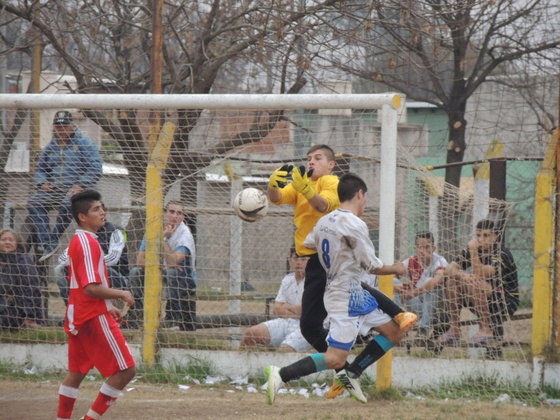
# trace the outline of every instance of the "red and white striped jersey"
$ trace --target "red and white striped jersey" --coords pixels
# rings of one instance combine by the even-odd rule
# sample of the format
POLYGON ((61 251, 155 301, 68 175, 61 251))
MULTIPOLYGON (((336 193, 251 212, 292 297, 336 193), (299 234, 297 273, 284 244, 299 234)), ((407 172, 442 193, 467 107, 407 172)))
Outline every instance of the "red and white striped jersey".
POLYGON ((71 241, 68 248, 70 289, 65 328, 68 333, 77 334, 81 326, 89 320, 107 312, 112 308, 111 301, 88 296, 83 290, 86 286, 95 282, 110 287, 109 279, 103 251, 94 233, 78 229, 71 241))

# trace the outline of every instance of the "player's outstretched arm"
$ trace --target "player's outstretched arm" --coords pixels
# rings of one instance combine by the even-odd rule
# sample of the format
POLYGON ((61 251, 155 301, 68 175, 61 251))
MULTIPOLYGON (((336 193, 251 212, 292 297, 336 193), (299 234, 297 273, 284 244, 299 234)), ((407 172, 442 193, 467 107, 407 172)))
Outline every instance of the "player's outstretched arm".
POLYGON ((381 275, 396 275, 401 276, 405 274, 406 270, 404 265, 399 261, 398 261, 391 265, 384 265, 381 267, 376 268, 371 272, 372 274, 381 275))
POLYGON ((269 197, 272 202, 278 202, 282 198, 280 190, 282 188, 284 188, 287 182, 287 177, 293 169, 293 165, 288 165, 286 164, 279 168, 274 171, 271 175, 269 179, 268 192, 269 197))

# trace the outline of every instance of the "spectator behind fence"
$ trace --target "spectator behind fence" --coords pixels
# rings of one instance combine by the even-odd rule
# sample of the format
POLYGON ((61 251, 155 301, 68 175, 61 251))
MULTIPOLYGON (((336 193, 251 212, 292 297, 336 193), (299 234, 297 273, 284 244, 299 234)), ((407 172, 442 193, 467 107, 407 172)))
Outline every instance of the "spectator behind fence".
POLYGON ((431 330, 435 323, 435 316, 436 308, 443 297, 441 288, 444 278, 444 270, 448 264, 445 258, 435 252, 436 248, 433 235, 428 231, 416 233, 415 242, 415 255, 405 259, 403 263, 406 269, 406 274, 401 279, 409 280, 402 284, 399 280, 394 286, 397 297, 401 298, 409 310, 420 316, 418 323, 421 332, 427 336, 431 335, 431 330))
POLYGON ((499 337, 503 331, 495 331, 493 327, 501 328, 501 317, 515 313, 519 303, 519 294, 516 264, 510 251, 499 240, 499 233, 491 220, 483 219, 477 223, 475 235, 469 242, 458 261, 450 263, 445 272, 446 280, 445 293, 449 311, 450 321, 450 329, 437 339, 441 345, 453 345, 461 339, 460 323, 460 312, 463 307, 472 307, 478 318, 479 328, 478 334, 469 340, 469 345, 483 345, 492 340, 499 337), (497 322, 491 322, 498 317, 497 322))
POLYGON ((245 331, 240 347, 263 346, 271 346, 278 347, 281 352, 303 352, 310 351, 313 347, 304 339, 299 326, 299 318, 301 314, 301 301, 305 278, 305 268, 309 257, 299 257, 292 247, 289 259, 289 265, 293 271, 289 273, 283 278, 274 304, 273 311, 278 318, 267 321, 251 327, 245 331))
MULTIPOLYGON (((166 287, 167 297, 166 313, 165 320, 168 328, 189 331, 195 331, 196 305, 194 298, 196 293, 195 252, 195 245, 193 236, 189 228, 184 222, 184 205, 177 201, 169 201, 165 207, 164 218, 164 230, 162 234, 162 251, 163 280, 166 287)), ((143 318, 144 291, 145 281, 145 262, 146 238, 145 235, 138 251, 136 266, 130 270, 130 282, 132 291, 136 301, 127 319, 127 326, 135 329, 143 318)))
MULTIPOLYGON (((110 222, 106 221, 104 226, 97 231, 97 238, 103 250, 112 289, 127 289, 129 285, 128 276, 129 275, 128 256, 126 242, 126 234, 123 230, 118 228, 110 222)), ((65 305, 67 305, 69 289, 68 278, 68 267, 69 263, 68 256, 68 247, 59 255, 58 264, 54 269, 55 278, 60 291, 60 295, 64 301, 65 305)))
POLYGON ((53 122, 53 135, 49 144, 43 149, 38 158, 35 170, 35 182, 37 190, 30 198, 28 202, 28 209, 32 225, 36 253, 40 254, 39 262, 46 260, 58 250, 60 237, 68 226, 72 218, 70 211, 70 196, 87 188, 94 188, 97 182, 102 177, 102 160, 97 148, 73 123, 71 112, 63 111, 56 112, 53 122), (48 211, 58 207, 58 214, 55 226, 51 230, 48 211))
POLYGON ((8 228, 0 231, 0 328, 17 329, 21 327, 30 328, 39 328, 44 321, 41 291, 41 281, 31 256, 26 254, 22 237, 8 228))

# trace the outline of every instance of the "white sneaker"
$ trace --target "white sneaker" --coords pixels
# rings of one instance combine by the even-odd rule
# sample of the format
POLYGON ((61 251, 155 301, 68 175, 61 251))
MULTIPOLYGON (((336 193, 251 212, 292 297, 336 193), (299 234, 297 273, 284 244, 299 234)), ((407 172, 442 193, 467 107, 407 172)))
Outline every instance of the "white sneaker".
POLYGON ((344 387, 349 393, 351 397, 358 401, 362 403, 367 403, 367 399, 361 390, 359 382, 359 378, 355 378, 351 377, 347 370, 343 370, 335 376, 335 380, 339 385, 344 387))
POLYGON ((266 368, 267 384, 268 384, 266 392, 267 400, 268 404, 272 405, 274 402, 279 389, 283 383, 282 379, 279 373, 280 368, 273 366, 269 366, 266 368))

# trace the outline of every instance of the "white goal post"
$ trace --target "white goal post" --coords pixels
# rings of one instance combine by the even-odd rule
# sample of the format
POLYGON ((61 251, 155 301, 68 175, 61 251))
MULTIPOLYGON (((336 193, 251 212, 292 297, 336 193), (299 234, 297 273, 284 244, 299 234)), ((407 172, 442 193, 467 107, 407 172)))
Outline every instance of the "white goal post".
POLYGON ((270 94, 183 95, 176 94, 168 95, 140 94, 90 94, 86 95, 36 94, 0 94, 0 109, 14 109, 18 108, 37 109, 75 108, 86 109, 113 109, 120 108, 149 110, 154 109, 281 109, 297 110, 310 109, 374 109, 381 110, 381 147, 380 186, 380 218, 379 239, 384 245, 379 251, 379 257, 387 264, 392 264, 394 259, 395 201, 398 109, 401 103, 401 96, 395 93, 384 94, 296 94, 292 95, 270 94))
MULTIPOLYGON (((532 197, 523 202, 497 200, 475 188, 489 169, 483 166, 476 177, 463 176, 460 188, 446 184, 443 174, 444 149, 440 146, 448 131, 439 114, 416 112, 418 104, 410 103, 411 122, 401 118, 403 96, 397 93, 373 94, 239 94, 179 95, 125 94, 0 94, 0 113, 6 118, 1 140, 4 178, 0 186, 3 209, 3 226, 23 235, 30 256, 38 256, 28 201, 34 190, 34 160, 52 139, 52 117, 57 110, 70 110, 77 129, 98 146, 103 166, 98 188, 108 209, 109 221, 127 232, 128 286, 142 304, 131 308, 123 325, 141 370, 160 369, 181 379, 191 366, 216 369, 216 374, 260 376, 267 363, 283 365, 300 356, 267 350, 276 346, 246 343, 249 329, 275 317, 273 302, 285 277, 296 273, 289 257, 294 235, 293 210, 290 206, 271 206, 264 220, 251 224, 236 217, 231 204, 238 190, 251 187, 266 190, 271 172, 284 164, 305 165, 310 146, 327 143, 336 153, 335 175, 353 171, 368 183, 368 204, 363 218, 384 264, 413 259, 427 245, 416 244, 418 234, 433 234, 433 243, 445 259, 453 262, 472 237, 474 223, 483 216, 504 228, 508 222, 508 243, 533 242, 526 230, 510 228, 512 219, 520 226, 527 226, 532 197), (162 205, 179 199, 195 241, 195 275, 173 292, 161 256, 163 224, 167 217, 162 205), (457 197, 456 206, 448 206, 441 198, 447 190, 457 197), (178 321, 169 314, 187 315, 178 321), (138 281, 137 269, 143 269, 142 280, 138 281), (136 263, 138 254, 147 260, 136 263)), ((483 393, 508 392, 510 384, 542 384, 544 375, 535 375, 528 351, 528 302, 519 317, 501 316, 494 321, 496 339, 486 346, 470 347, 467 341, 478 332, 477 314, 466 307, 460 315, 461 343, 442 347, 437 340, 449 327, 446 295, 443 285, 434 292, 426 306, 427 328, 416 327, 368 373, 380 390, 392 385, 411 388, 453 385, 473 378, 483 393)), ((46 325, 58 334, 65 309, 54 257, 41 266, 46 325)), ((532 279, 532 254, 517 247, 518 271, 527 285, 532 279)), ((412 275, 395 278, 382 275, 377 284, 383 292, 392 295, 394 282, 413 287, 412 275)), ((515 175, 530 187, 534 164, 515 175)), ((60 240, 61 249, 70 241, 73 230, 67 227, 60 240)), ((37 331, 29 347, 50 340, 37 331)), ((50 222, 55 221, 56 211, 49 211, 50 222)), ((398 304, 414 311, 409 301, 398 304)), ((530 300, 528 288, 521 297, 530 300)), ((406 295, 396 292, 396 301, 406 295)))
MULTIPOLYGON (((0 109, 129 109, 156 110, 160 109, 251 110, 312 110, 329 109, 382 110, 379 114, 381 151, 379 180, 381 184, 379 202, 379 240, 383 245, 379 250, 379 256, 387 265, 394 262, 397 155, 397 130, 398 110, 401 104, 401 96, 395 93, 381 94, 306 94, 284 95, 275 94, 247 95, 232 94, 224 95, 163 95, 141 94, 90 94, 86 95, 58 94, 0 94, 0 109)), ((160 309, 159 304, 162 288, 161 274, 158 268, 158 252, 157 241, 147 240, 146 245, 146 273, 144 311, 143 362, 151 365, 155 363, 157 348, 156 338, 158 329, 160 309)), ((156 145, 151 152, 152 157, 148 163, 146 179, 146 239, 155 238, 162 230, 160 210, 163 202, 161 170, 165 168, 170 144, 168 135, 167 146, 156 145)), ((230 275, 234 285, 233 290, 238 291, 241 284, 241 255, 237 251, 230 254, 230 275)), ((379 286, 382 291, 392 296, 392 277, 381 278, 379 286)), ((239 300, 230 303, 230 312, 239 313, 239 300)), ((162 133, 165 138, 166 127, 156 127, 151 133, 162 133)), ((390 365, 391 361, 386 357, 383 365, 390 365)))

